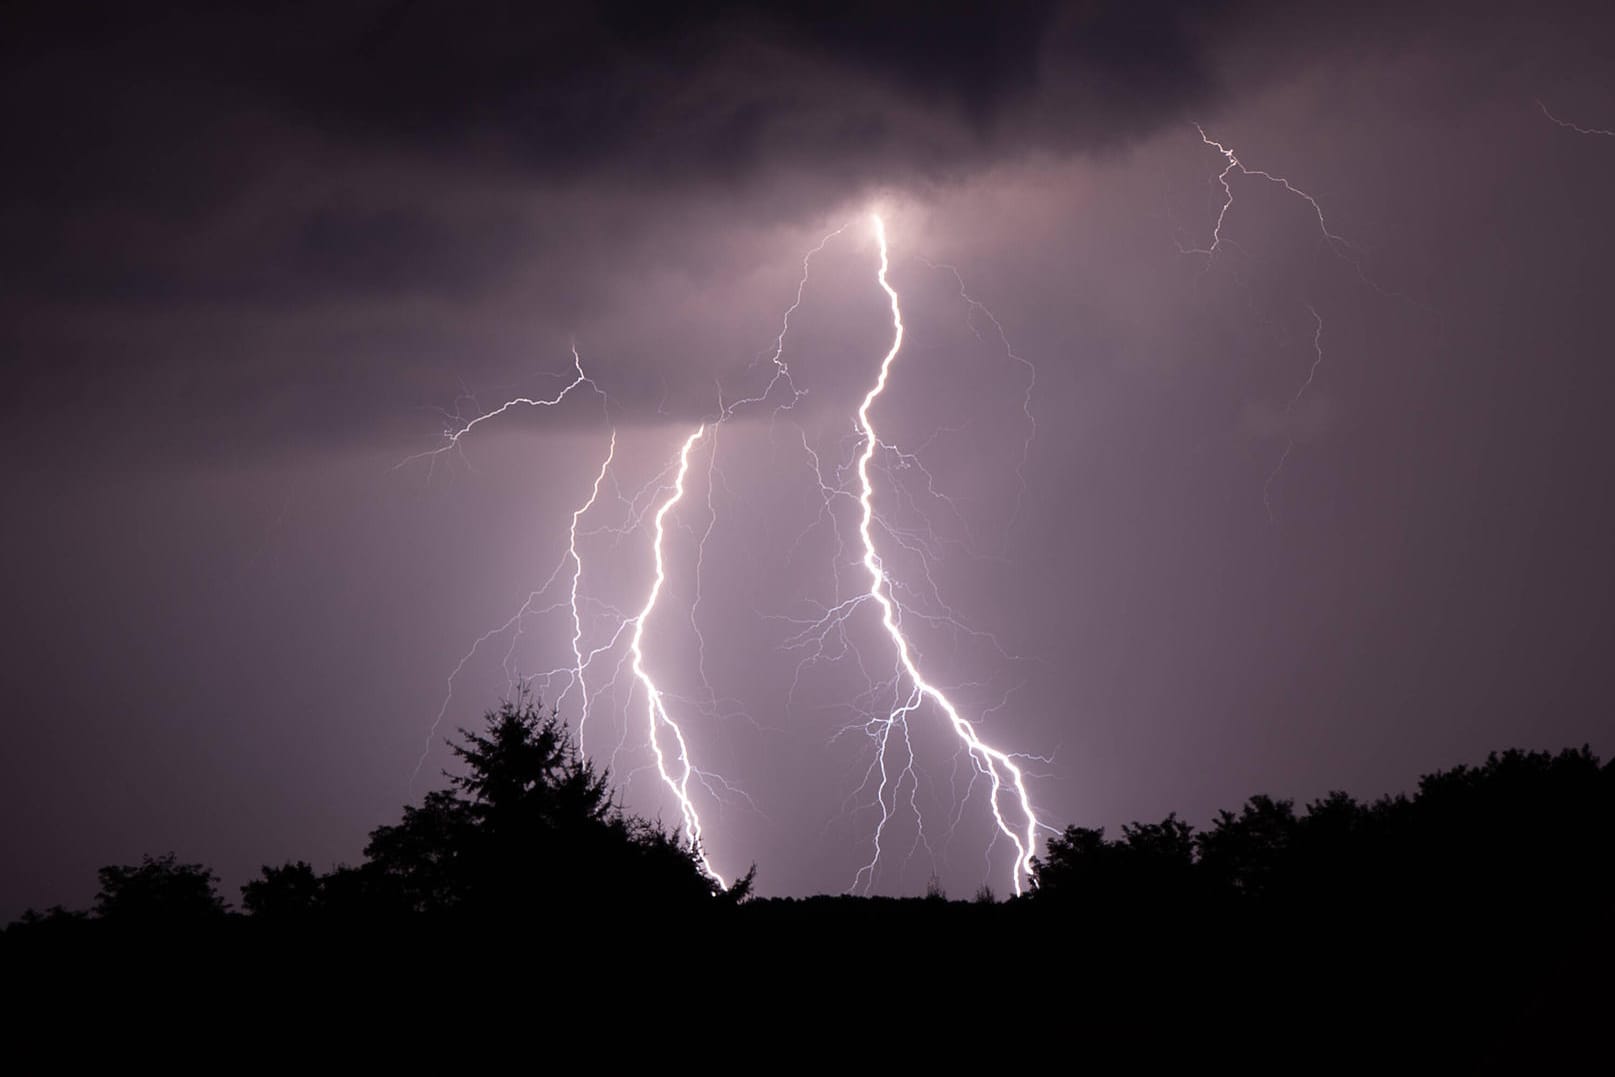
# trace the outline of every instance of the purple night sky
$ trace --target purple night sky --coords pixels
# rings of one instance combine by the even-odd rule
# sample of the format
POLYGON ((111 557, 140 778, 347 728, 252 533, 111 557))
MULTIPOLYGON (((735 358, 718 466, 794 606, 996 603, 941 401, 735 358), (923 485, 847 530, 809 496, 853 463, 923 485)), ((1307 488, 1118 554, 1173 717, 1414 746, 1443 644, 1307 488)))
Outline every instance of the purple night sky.
MULTIPOLYGON (((895 660, 869 604, 816 652, 787 646, 804 624, 861 588, 855 505, 821 498, 804 443, 831 480, 859 451, 855 414, 893 335, 869 213, 882 213, 907 337, 873 417, 885 443, 874 470, 880 541, 920 663, 996 748, 1026 755, 1027 789, 1044 823, 1110 827, 1175 811, 1195 824, 1259 791, 1308 800, 1336 787, 1373 797, 1502 747, 1615 749, 1615 494, 1611 494, 1609 300, 1615 293, 1615 14, 1597 4, 1479 4, 1454 20, 1433 4, 1140 3, 671 5, 649 19, 627 4, 420 3, 277 6, 273 15, 202 4, 13 7, 0 24, 6 165, 0 172, 0 318, 11 485, 3 537, 6 749, 0 756, 0 917, 93 895, 96 867, 168 850, 217 868, 229 894, 264 862, 357 863, 367 833, 431 787, 450 760, 442 741, 530 677, 572 664, 566 569, 521 627, 484 641, 460 671, 434 738, 450 672, 556 570, 615 427, 618 447, 601 501, 580 525, 588 640, 601 645, 650 583, 650 514, 625 508, 719 405, 760 392, 808 250, 845 224, 815 257, 782 354, 802 395, 741 408, 693 451, 687 497, 668 518, 665 585, 644 649, 698 763, 734 788, 696 792, 713 864, 731 877, 756 861, 761 894, 835 893, 855 884, 879 816, 864 721, 895 660), (553 408, 514 408, 430 459, 451 419, 566 386, 573 343, 610 405, 582 387, 553 408), (1283 177, 1317 202, 1236 169, 1214 254, 1225 161, 1195 125, 1253 169, 1283 177), (945 265, 1003 326, 1004 345, 945 265)), ((897 787, 873 893, 1009 891, 1013 857, 940 714, 928 704, 910 718, 916 777, 897 787)), ((679 818, 652 769, 621 645, 599 661, 584 742, 639 812, 679 818)), ((566 687, 566 673, 534 682, 547 701, 566 687)))

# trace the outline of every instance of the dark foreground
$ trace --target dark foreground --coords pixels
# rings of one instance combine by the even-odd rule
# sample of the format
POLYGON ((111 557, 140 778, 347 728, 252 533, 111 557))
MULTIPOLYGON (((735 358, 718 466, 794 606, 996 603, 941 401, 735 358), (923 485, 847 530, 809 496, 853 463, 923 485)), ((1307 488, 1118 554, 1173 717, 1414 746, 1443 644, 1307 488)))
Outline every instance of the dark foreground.
MULTIPOLYGON (((609 1059, 660 1053, 669 1042, 767 1045, 793 1055, 869 1051, 893 1064, 922 1055, 958 1061, 1058 1052, 1067 1067, 1120 1054, 1141 1064, 1182 1055, 1325 1069, 1346 1059, 1541 1072, 1607 1057, 1614 966, 1608 901, 1504 906, 1478 895, 1466 904, 1370 913, 1329 906, 1280 912, 1245 906, 1208 910, 1165 905, 1057 910, 1027 900, 989 905, 928 899, 825 898, 751 901, 736 908, 663 912, 634 904, 538 908, 517 924, 429 916, 400 922, 271 924, 233 915, 211 925, 139 930, 91 921, 6 936, 2 957, 13 983, 26 983, 47 1016, 70 997, 77 1019, 185 1020, 201 1038, 278 1030, 288 1021, 370 1028, 434 1037, 456 1022, 511 1012, 532 1023, 573 1025, 609 1059)), ((521 1021, 490 1034, 523 1038, 521 1021)))
POLYGON ((95 909, 31 914, 0 933, 0 966, 20 1003, 7 1013, 25 1041, 51 1019, 102 1032, 121 1016, 142 1028, 184 1028, 184 1043, 332 1029, 422 1051, 470 1034, 541 1061, 586 1050, 611 1073, 630 1060, 795 1072, 819 1058, 839 1068, 960 1068, 978 1058, 997 1068, 1073 1068, 1117 1056, 1136 1066, 1181 1056, 1310 1071, 1359 1064, 1544 1072, 1605 1068, 1615 998, 1615 769, 1584 749, 1556 754, 1510 752, 1423 778, 1416 793, 1364 803, 1338 792, 1302 807, 1259 795, 1198 831, 1174 817, 1124 827, 1116 837, 1075 825, 1051 837, 1035 862, 1029 894, 1013 899, 751 898, 751 875, 725 888, 711 882, 676 835, 620 811, 604 778, 577 756, 558 720, 525 705, 504 707, 457 749, 467 771, 372 835, 362 863, 320 873, 306 863, 266 866, 231 913, 207 868, 160 857, 103 868, 95 909))

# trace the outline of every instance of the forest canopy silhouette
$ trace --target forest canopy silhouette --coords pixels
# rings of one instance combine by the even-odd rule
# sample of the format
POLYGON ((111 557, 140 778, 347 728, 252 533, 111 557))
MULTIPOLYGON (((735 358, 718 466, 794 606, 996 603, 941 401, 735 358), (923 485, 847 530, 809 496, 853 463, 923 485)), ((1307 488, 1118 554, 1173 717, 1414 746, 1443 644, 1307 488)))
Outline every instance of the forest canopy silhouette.
POLYGON ((361 863, 320 871, 305 861, 266 866, 241 888, 240 911, 230 911, 211 869, 166 854, 102 868, 92 911, 31 910, 4 933, 11 939, 216 929, 235 923, 270 932, 324 928, 373 930, 412 923, 524 923, 558 910, 574 918, 638 908, 663 917, 724 915, 763 929, 802 929, 954 917, 984 931, 993 923, 1009 930, 1094 915, 1135 920, 1163 914, 1216 920, 1226 925, 1287 923, 1319 930, 1424 923, 1489 924, 1488 931, 1535 931, 1547 916, 1560 925, 1594 920, 1615 905, 1615 764, 1604 764, 1586 747, 1554 754, 1513 750, 1423 777, 1415 792, 1365 803, 1337 791, 1297 809, 1293 801, 1258 794, 1199 831, 1173 814, 1158 822, 1128 824, 1115 836, 1075 824, 1049 837, 1023 897, 999 902, 985 885, 972 902, 951 901, 934 885, 924 898, 751 898, 756 867, 727 888, 704 873, 700 857, 675 830, 624 810, 607 774, 584 758, 561 715, 525 695, 489 711, 480 730, 459 730, 447 783, 369 834, 361 863))
POLYGON ((1048 838, 1024 896, 999 901, 985 886, 969 901, 951 900, 934 884, 923 897, 753 898, 754 869, 726 888, 713 880, 678 832, 624 810, 607 774, 586 761, 562 718, 526 696, 490 711, 479 730, 460 730, 447 783, 369 834, 361 863, 320 871, 305 861, 263 866, 231 911, 210 868, 166 854, 102 868, 93 909, 30 911, 0 934, 0 957, 49 977, 103 965, 115 978, 201 956, 226 980, 246 971, 249 991, 308 988, 306 969, 334 959, 409 976, 399 963, 440 954, 457 978, 486 987, 518 985, 543 997, 610 998, 622 973, 650 970, 665 987, 748 983, 753 991, 723 994, 724 1006, 765 1007, 796 997, 805 1007, 840 997, 855 970, 901 969, 901 991, 859 997, 889 1016, 930 1013, 941 992, 954 1002, 962 984, 1012 983, 1033 993, 972 990, 969 1003, 978 1020, 1065 1022, 1080 1013, 1084 1027, 1137 1028, 1156 1044, 1165 1030, 1219 1029, 1247 1044, 1406 1018, 1383 1035, 1434 1038, 1475 1058, 1539 1060, 1545 1044, 1577 1045, 1605 1016, 1612 952, 1606 931, 1615 893, 1615 769, 1584 748, 1556 753, 1511 751, 1423 777, 1415 791, 1366 803, 1337 791, 1305 805, 1258 794, 1199 830, 1177 817, 1105 830, 1072 825, 1048 838))

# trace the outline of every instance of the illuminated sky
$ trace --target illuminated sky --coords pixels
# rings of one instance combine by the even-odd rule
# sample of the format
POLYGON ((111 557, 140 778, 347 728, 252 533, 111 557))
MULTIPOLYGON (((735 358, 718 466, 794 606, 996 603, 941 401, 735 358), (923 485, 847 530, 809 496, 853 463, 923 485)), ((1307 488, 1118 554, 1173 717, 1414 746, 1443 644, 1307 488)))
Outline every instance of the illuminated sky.
MULTIPOLYGON (((662 471, 717 404, 760 391, 807 252, 850 221, 815 257, 782 353, 804 397, 781 424, 762 406, 737 415, 695 446, 687 499, 669 516, 667 582, 645 638, 647 665, 682 708, 693 754, 737 789, 702 808, 714 865, 733 876, 755 860, 764 894, 844 890, 871 856, 870 741, 856 731, 864 673, 784 647, 835 590, 859 587, 856 515, 826 524, 801 445, 852 462, 856 411, 893 339, 868 213, 882 213, 907 337, 874 417, 882 435, 926 467, 877 460, 876 502, 932 551, 933 593, 966 627, 911 619, 925 675, 947 686, 995 747, 1028 755, 1028 792, 1045 822, 1111 826, 1176 810, 1195 823, 1257 791, 1308 799, 1335 787, 1374 796, 1495 748, 1590 744, 1608 756, 1615 688, 1607 318, 1615 212, 1615 18, 1582 4, 1480 5, 1452 23, 1427 4, 1200 4, 788 5, 766 18, 725 3, 674 7, 649 22, 631 6, 421 3, 296 5, 272 17, 191 4, 7 12, 0 52, 7 167, 0 171, 0 299, 11 488, 4 540, 6 750, 0 757, 1 913, 91 897, 94 867, 167 850, 216 865, 232 888, 265 861, 346 862, 447 764, 440 737, 498 701, 510 678, 569 663, 573 623, 554 610, 478 652, 462 671, 420 778, 411 778, 457 662, 555 569, 617 429, 608 504, 581 526, 588 593, 632 614, 650 582, 649 525, 618 536, 620 502, 662 471), (435 459, 448 420, 567 384, 573 344, 602 391, 501 416, 435 459), (960 295, 961 279, 1036 372, 1036 435, 1026 451, 1025 369, 960 295), (1237 170, 1213 255, 1226 161, 1204 135, 1317 201, 1237 170)), ((961 776, 935 713, 916 725, 927 838, 898 817, 874 891, 1008 889, 1011 850, 976 801, 954 814, 961 776)), ((617 761, 632 807, 678 819, 631 742, 617 761)), ((629 675, 591 717, 585 746, 607 760, 622 737, 629 675)), ((871 660, 893 664, 872 608, 851 631, 871 660)), ((889 567, 916 582, 920 559, 891 550, 889 567)))

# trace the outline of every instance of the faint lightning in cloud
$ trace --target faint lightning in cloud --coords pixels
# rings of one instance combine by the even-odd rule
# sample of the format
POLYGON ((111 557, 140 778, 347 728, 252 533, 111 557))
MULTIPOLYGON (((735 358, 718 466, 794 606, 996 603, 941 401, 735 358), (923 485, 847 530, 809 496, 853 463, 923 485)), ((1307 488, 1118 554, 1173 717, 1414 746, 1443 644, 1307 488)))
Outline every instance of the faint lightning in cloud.
POLYGON ((1177 245, 1181 253, 1216 256, 1225 241, 1223 227, 1234 202, 1234 193, 1230 178, 1236 171, 1243 176, 1260 178, 1283 189, 1306 203, 1314 216, 1320 233, 1332 253, 1352 267, 1360 281, 1382 296, 1410 304, 1432 318, 1436 326, 1438 339, 1445 339, 1445 319, 1441 312, 1428 303, 1383 285, 1369 275, 1363 264, 1362 253, 1357 246, 1330 227, 1321 204, 1312 194, 1296 186, 1286 178, 1267 171, 1247 167, 1231 147, 1210 138, 1199 123, 1194 126, 1203 144, 1216 150, 1225 159, 1225 165, 1215 178, 1223 190, 1224 196, 1213 226, 1210 245, 1203 247, 1186 247, 1180 240, 1177 245))
POLYGON ((555 407, 581 385, 588 385, 603 397, 603 392, 584 372, 580 355, 574 342, 571 349, 576 377, 551 399, 523 397, 513 398, 495 409, 472 418, 456 429, 445 430, 443 443, 436 448, 407 457, 396 465, 395 470, 422 458, 435 457, 457 447, 461 439, 479 425, 520 406, 535 407, 555 407))
MULTIPOLYGON (((1324 328, 1323 318, 1310 302, 1307 307, 1315 322, 1314 333, 1312 342, 1314 355, 1306 378, 1282 410, 1286 417, 1290 416, 1307 391, 1313 384, 1324 358, 1321 341, 1324 328)), ((1293 437, 1287 441, 1278 461, 1264 482, 1262 494, 1263 502, 1270 524, 1277 523, 1271 500, 1271 489, 1296 445, 1293 437)))
POLYGON ((1315 381, 1319 368, 1324 361, 1321 340, 1324 329, 1323 319, 1313 304, 1307 303, 1307 309, 1315 321, 1313 341, 1314 356, 1306 377, 1284 409, 1287 413, 1292 411, 1315 381))
MULTIPOLYGON (((1445 329, 1440 314, 1428 306, 1382 287, 1367 275, 1353 245, 1330 227, 1320 204, 1312 194, 1296 186, 1286 178, 1264 170, 1248 168, 1231 147, 1209 137, 1199 123, 1193 125, 1204 144, 1215 149, 1225 159, 1225 165, 1216 178, 1225 194, 1213 225, 1210 245, 1191 249, 1179 243, 1181 253, 1215 256, 1224 242, 1223 228, 1234 201, 1234 193, 1230 178, 1236 171, 1240 175, 1260 178, 1280 187, 1304 201, 1311 210, 1323 239, 1332 252, 1352 266, 1361 281, 1383 296, 1407 301, 1435 316, 1444 337, 1445 329)), ((1323 359, 1321 340, 1324 328, 1323 319, 1313 304, 1307 303, 1307 308, 1315 322, 1313 341, 1314 357, 1306 378, 1282 411, 1288 417, 1314 382, 1323 359)), ((1288 439, 1279 459, 1263 483, 1262 500, 1270 523, 1276 522, 1271 500, 1272 488, 1295 448, 1295 440, 1288 439)))
POLYGON ((1223 243, 1222 228, 1235 201, 1230 176, 1236 171, 1245 176, 1260 178, 1282 187, 1308 204, 1316 218, 1321 233, 1333 251, 1356 266, 1357 260, 1351 256, 1352 246, 1347 240, 1330 229, 1321 206, 1314 196, 1292 184, 1288 179, 1263 170, 1248 168, 1231 148, 1209 137, 1199 123, 1193 124, 1204 144, 1213 148, 1224 157, 1226 165, 1216 179, 1224 190, 1224 199, 1214 223, 1210 245, 1203 248, 1185 248, 1180 244, 1180 252, 1215 255, 1223 243))
POLYGON ((1569 121, 1564 120, 1552 113, 1543 101, 1537 99, 1536 103, 1544 115, 1551 121, 1559 126, 1579 134, 1596 136, 1615 137, 1615 130, 1584 127, 1569 121))
POLYGON ((842 234, 851 224, 846 224, 823 236, 819 242, 804 255, 801 265, 802 269, 793 301, 784 312, 772 354, 767 357, 774 369, 773 375, 762 391, 752 396, 738 399, 720 410, 723 419, 731 419, 740 408, 764 402, 772 395, 776 386, 783 381, 791 393, 790 401, 777 406, 775 410, 776 417, 782 411, 792 409, 805 393, 797 387, 791 377, 789 366, 783 359, 786 338, 789 332, 791 319, 801 306, 810 275, 810 264, 814 256, 822 252, 831 240, 842 234))
POLYGON ((985 340, 975 321, 977 314, 985 318, 991 325, 1008 359, 1022 366, 1026 372, 1026 381, 1022 398, 1022 410, 1027 422, 1027 432, 1016 468, 1018 487, 1014 506, 1005 527, 1007 544, 1010 532, 1019 519, 1027 489, 1025 472, 1037 431, 1037 422, 1032 410, 1032 402, 1037 382, 1037 368, 1033 363, 1016 353, 1001 323, 989 308, 968 293, 960 271, 953 265, 929 262, 920 258, 923 264, 950 274, 958 285, 958 294, 967 305, 967 323, 979 340, 985 340))

